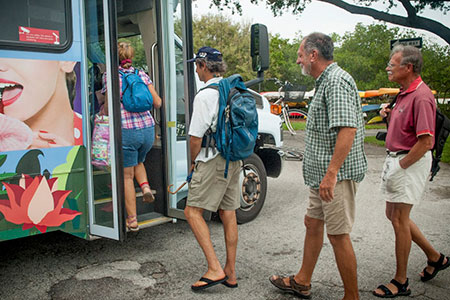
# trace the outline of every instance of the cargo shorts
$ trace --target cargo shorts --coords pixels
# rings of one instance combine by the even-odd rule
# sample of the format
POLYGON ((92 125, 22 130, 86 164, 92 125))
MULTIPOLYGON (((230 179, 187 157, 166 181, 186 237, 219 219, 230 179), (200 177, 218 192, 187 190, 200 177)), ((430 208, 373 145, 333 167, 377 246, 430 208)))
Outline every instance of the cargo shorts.
POLYGON ((189 187, 188 196, 186 206, 202 208, 210 211, 215 212, 219 209, 224 210, 237 210, 240 206, 239 177, 242 161, 229 162, 227 179, 224 175, 226 161, 221 155, 217 155, 216 157, 206 162, 198 161, 195 166, 193 175, 189 187))

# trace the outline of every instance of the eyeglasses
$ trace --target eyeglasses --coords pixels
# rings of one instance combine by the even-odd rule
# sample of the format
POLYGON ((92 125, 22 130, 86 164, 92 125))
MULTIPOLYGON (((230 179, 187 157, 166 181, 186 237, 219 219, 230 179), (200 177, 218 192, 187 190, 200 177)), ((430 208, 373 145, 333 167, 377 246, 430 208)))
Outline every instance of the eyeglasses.
POLYGON ((397 64, 387 63, 387 67, 389 68, 393 68, 397 66, 403 66, 407 64, 397 64))

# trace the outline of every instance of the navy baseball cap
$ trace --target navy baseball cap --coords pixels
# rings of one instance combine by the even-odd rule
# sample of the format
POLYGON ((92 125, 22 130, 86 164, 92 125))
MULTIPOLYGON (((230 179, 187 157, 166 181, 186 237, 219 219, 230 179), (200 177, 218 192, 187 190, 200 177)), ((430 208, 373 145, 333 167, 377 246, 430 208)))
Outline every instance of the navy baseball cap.
POLYGON ((194 58, 187 60, 187 62, 196 62, 194 61, 198 58, 202 58, 206 59, 210 61, 214 61, 221 62, 222 60, 222 53, 218 50, 211 47, 205 46, 200 48, 194 58))

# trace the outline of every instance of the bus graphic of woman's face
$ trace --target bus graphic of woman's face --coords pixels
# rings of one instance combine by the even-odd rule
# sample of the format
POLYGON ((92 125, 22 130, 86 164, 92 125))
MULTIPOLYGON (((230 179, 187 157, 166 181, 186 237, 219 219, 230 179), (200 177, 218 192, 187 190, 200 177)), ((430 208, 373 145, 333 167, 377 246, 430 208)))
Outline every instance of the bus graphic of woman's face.
MULTIPOLYGON (((26 122, 32 118, 38 117, 39 113, 44 110, 49 103, 58 101, 57 97, 60 93, 67 94, 67 88, 65 84, 65 74, 72 71, 76 62, 52 61, 22 59, 14 59, 0 58, 0 86, 3 90, 2 96, 3 108, 4 114, 26 122)), ((53 109, 59 107, 58 103, 52 103, 53 109)), ((52 113, 57 113, 54 109, 52 113)))

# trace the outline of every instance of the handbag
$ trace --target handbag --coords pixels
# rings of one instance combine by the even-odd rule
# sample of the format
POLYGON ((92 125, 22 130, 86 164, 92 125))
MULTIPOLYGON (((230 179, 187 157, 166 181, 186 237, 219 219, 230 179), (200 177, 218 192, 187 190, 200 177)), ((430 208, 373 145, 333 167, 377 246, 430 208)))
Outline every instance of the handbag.
POLYGON ((109 169, 110 165, 109 137, 109 117, 106 115, 95 114, 94 127, 92 139, 92 145, 91 149, 92 157, 91 163, 95 166, 102 169, 109 169))

